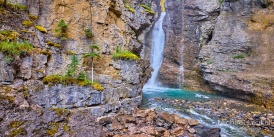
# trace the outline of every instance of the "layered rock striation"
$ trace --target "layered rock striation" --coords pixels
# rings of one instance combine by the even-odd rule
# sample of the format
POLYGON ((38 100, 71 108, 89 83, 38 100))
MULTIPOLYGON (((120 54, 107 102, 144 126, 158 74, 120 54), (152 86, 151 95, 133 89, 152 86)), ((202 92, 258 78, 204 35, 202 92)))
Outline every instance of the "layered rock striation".
POLYGON ((11 30, 19 34, 18 40, 21 41, 25 40, 34 46, 33 52, 15 57, 13 61, 7 62, 5 54, 0 53, 0 76, 1 94, 8 94, 9 96, 16 97, 18 91, 23 91, 26 96, 26 101, 31 105, 37 104, 45 108, 76 108, 93 107, 97 110, 96 106, 103 110, 99 113, 102 115, 120 108, 123 104, 128 104, 127 109, 137 107, 141 102, 141 91, 143 86, 150 74, 149 62, 142 60, 118 60, 113 59, 113 55, 118 48, 132 52, 139 56, 143 47, 142 42, 142 38, 138 38, 139 35, 144 35, 144 30, 150 26, 154 20, 154 14, 148 12, 140 4, 154 5, 152 1, 124 1, 120 0, 110 1, 63 0, 57 1, 48 0, 42 1, 37 1, 11 0, 10 3, 17 3, 28 7, 22 10, 9 8, 1 9, 4 15, 0 17, 1 22, 0 30, 11 30), (91 59, 83 59, 84 54, 90 52, 89 45, 96 44, 100 47, 99 58, 94 59, 94 80, 101 84, 104 89, 103 91, 96 91, 96 89, 88 87, 81 87, 76 84, 72 85, 45 85, 42 78, 52 75, 64 75, 68 71, 72 56, 75 55, 80 61, 75 74, 85 71, 87 79, 91 79, 91 59), (63 21, 67 24, 66 34, 62 34, 56 30, 60 29, 60 21, 63 21), (111 105, 114 109, 104 109, 99 106, 111 105), (23 25, 24 21, 30 21, 31 25, 23 25), (87 37, 87 28, 90 32, 92 37, 87 37), (38 30, 36 26, 41 26, 45 31, 38 30))

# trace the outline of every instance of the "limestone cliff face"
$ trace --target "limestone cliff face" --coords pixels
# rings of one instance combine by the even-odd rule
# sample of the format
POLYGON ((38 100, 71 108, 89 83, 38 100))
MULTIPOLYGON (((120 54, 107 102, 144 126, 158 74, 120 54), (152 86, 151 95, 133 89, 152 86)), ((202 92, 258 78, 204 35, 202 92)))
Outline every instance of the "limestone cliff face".
POLYGON ((9 63, 2 52, 0 55, 0 135, 11 136, 21 135, 26 136, 34 136, 38 134, 42 136, 100 136, 102 130, 97 125, 93 116, 102 116, 111 113, 123 112, 131 114, 133 109, 137 107, 141 102, 141 91, 144 84, 150 75, 149 62, 141 59, 135 61, 125 60, 114 60, 112 57, 118 47, 133 52, 139 56, 143 46, 143 37, 150 26, 154 20, 154 14, 145 11, 141 4, 154 5, 151 0, 81 0, 10 0, 8 1, 22 4, 28 7, 28 11, 21 11, 14 9, 6 8, 0 9, 1 30, 12 30, 18 32, 20 41, 25 40, 32 44, 34 48, 33 52, 22 54, 9 63), (54 74, 64 75, 68 69, 68 64, 70 64, 72 54, 75 54, 80 61, 80 65, 76 71, 78 73, 82 71, 86 72, 88 78, 91 78, 91 69, 90 60, 81 58, 84 54, 90 51, 89 46, 92 44, 98 44, 101 49, 100 53, 101 57, 94 60, 94 79, 104 87, 104 91, 98 91, 94 88, 88 86, 84 87, 73 85, 45 85, 42 79, 46 76, 54 74), (68 24, 67 35, 67 39, 62 40, 57 36, 55 31, 58 27, 58 22, 63 19, 68 24), (85 28, 91 29, 94 35, 91 39, 85 36, 85 28), (29 26, 22 25, 23 20, 34 20, 33 25, 29 26), (44 27, 48 33, 43 33, 34 28, 37 25, 44 27), (59 46, 52 46, 49 41, 61 45, 59 46), (29 15, 37 16, 37 19, 31 19, 29 15), (72 110, 69 113, 66 109, 72 110), (90 131, 94 131, 93 135, 90 131))
POLYGON ((43 0, 36 1, 18 0, 8 1, 22 4, 28 6, 28 11, 5 11, 5 15, 0 17, 2 22, 0 28, 2 30, 13 30, 20 33, 20 39, 24 39, 31 43, 35 49, 33 53, 18 57, 9 64, 4 59, 4 55, 0 52, 0 76, 1 94, 7 94, 13 97, 21 96, 16 93, 23 90, 26 95, 25 104, 34 105, 36 104, 46 108, 58 107, 61 108, 75 108, 90 107, 95 109, 97 115, 103 115, 121 108, 127 109, 138 106, 141 101, 141 92, 143 85, 149 76, 149 63, 141 59, 137 61, 131 61, 113 60, 112 56, 118 47, 133 52, 139 56, 142 49, 143 38, 138 39, 138 36, 143 35, 145 29, 151 26, 155 15, 148 12, 139 4, 145 4, 154 5, 150 0, 127 1, 119 0, 43 0), (82 71, 86 72, 88 78, 91 78, 91 68, 90 61, 86 59, 82 59, 82 55, 90 51, 89 46, 92 44, 98 44, 101 49, 100 53, 101 57, 94 60, 94 71, 95 80, 99 82, 105 89, 101 92, 89 88, 75 86, 77 85, 65 86, 60 85, 50 86, 44 85, 42 80, 45 76, 55 74, 64 75, 67 70, 70 63, 72 54, 76 55, 80 61, 77 73, 82 71), (67 35, 67 40, 62 40, 56 36, 56 30, 58 27, 58 22, 63 19, 68 24, 67 35), (28 27, 22 25, 23 20, 30 20, 28 14, 39 17, 32 26, 28 27), (94 36, 91 38, 86 38, 84 30, 87 28, 91 29, 94 36), (48 33, 42 33, 34 28, 35 24, 44 27, 48 33), (48 41, 60 44, 60 47, 49 45, 48 41))
POLYGON ((273 35, 274 31, 273 28, 274 18, 273 1, 252 1, 242 0, 240 1, 227 1, 222 4, 220 14, 217 19, 212 39, 209 43, 203 46, 200 55, 202 62, 201 66, 204 75, 204 79, 209 82, 212 88, 222 94, 256 103, 261 104, 268 108, 273 108, 274 99, 273 90, 273 53, 273 35))
POLYGON ((222 4, 217 1, 202 1, 198 0, 184 1, 172 1, 167 0, 166 4, 167 10, 167 14, 164 25, 166 35, 166 39, 163 65, 159 76, 162 82, 166 85, 172 87, 182 87, 194 90, 207 91, 213 90, 230 97, 237 98, 263 105, 267 107, 273 107, 273 88, 272 68, 273 64, 272 49, 271 43, 273 43, 272 35, 273 37, 273 1, 262 1, 258 0, 254 1, 245 0, 235 1, 224 1, 222 4), (180 70, 181 65, 184 67, 183 76, 180 70))
POLYGON ((160 71, 159 77, 162 83, 169 86, 174 87, 184 87, 190 88, 196 90, 200 90, 202 86, 204 88, 203 80, 200 71, 199 62, 198 58, 201 46, 206 43, 209 38, 214 27, 219 10, 219 5, 217 1, 188 1, 177 1, 167 0, 166 4, 167 14, 164 23, 164 29, 166 34, 166 38, 164 54, 164 59, 162 67, 160 71))

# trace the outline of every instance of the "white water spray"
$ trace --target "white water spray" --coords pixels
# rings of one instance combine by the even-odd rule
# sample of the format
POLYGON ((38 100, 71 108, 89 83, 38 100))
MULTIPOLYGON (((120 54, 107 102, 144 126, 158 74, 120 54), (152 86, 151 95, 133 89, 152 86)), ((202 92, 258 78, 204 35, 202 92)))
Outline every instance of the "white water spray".
POLYGON ((157 78, 158 73, 162 63, 163 58, 163 54, 165 39, 165 35, 162 25, 163 27, 163 21, 166 14, 166 12, 162 12, 158 20, 155 24, 153 30, 152 45, 150 58, 150 62, 151 66, 154 70, 152 73, 152 77, 151 77, 146 85, 149 86, 154 87, 158 85, 157 78))

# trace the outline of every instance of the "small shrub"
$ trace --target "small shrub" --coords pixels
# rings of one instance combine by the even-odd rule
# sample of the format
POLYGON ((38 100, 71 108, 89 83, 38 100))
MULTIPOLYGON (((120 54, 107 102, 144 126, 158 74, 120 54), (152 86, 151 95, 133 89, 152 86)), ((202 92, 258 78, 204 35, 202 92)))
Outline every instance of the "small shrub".
POLYGON ((91 29, 87 28, 83 31, 85 31, 85 34, 87 38, 91 38, 95 36, 94 35, 91 29))
POLYGON ((35 26, 36 29, 43 33, 47 33, 47 31, 44 27, 40 26, 35 26))
POLYGON ((76 55, 72 55, 71 59, 71 63, 69 64, 68 69, 66 73, 66 76, 73 76, 75 73, 79 64, 79 60, 76 55))
POLYGON ((130 12, 134 13, 135 11, 129 4, 125 4, 125 6, 130 12))
POLYGON ((0 40, 5 41, 10 41, 14 40, 19 36, 21 35, 15 31, 9 30, 0 30, 0 40))
POLYGON ((29 20, 26 20, 22 22, 22 25, 29 27, 33 25, 33 22, 29 20))
POLYGON ((55 43, 51 41, 47 41, 47 43, 46 41, 47 45, 56 47, 57 48, 61 48, 61 45, 57 43, 55 43))
POLYGON ((57 32, 57 36, 60 37, 61 40, 63 40, 67 39, 67 32, 68 26, 65 22, 64 20, 60 20, 58 23, 58 29, 54 30, 57 32))
POLYGON ((238 54, 232 57, 235 59, 244 59, 245 57, 245 55, 243 54, 238 54))
POLYGON ((117 59, 128 60, 138 60, 139 58, 137 55, 129 51, 122 51, 120 47, 119 46, 116 50, 116 53, 113 54, 113 59, 117 59))

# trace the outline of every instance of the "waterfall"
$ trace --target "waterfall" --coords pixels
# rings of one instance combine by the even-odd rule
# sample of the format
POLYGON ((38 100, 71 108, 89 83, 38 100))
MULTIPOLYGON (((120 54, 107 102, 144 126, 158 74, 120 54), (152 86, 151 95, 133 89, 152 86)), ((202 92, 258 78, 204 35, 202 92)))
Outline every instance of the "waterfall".
POLYGON ((150 65, 153 69, 154 70, 152 73, 152 77, 151 77, 146 85, 149 86, 154 87, 160 84, 157 81, 157 76, 162 63, 163 58, 163 54, 165 39, 165 35, 162 25, 163 27, 163 21, 166 14, 166 12, 162 12, 159 18, 155 24, 153 29, 152 44, 150 59, 150 65))

